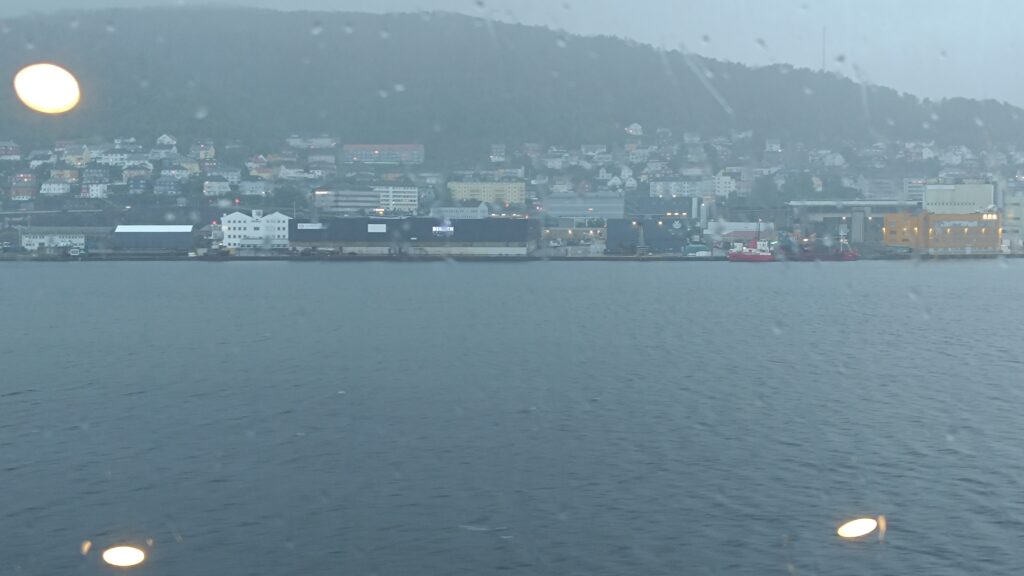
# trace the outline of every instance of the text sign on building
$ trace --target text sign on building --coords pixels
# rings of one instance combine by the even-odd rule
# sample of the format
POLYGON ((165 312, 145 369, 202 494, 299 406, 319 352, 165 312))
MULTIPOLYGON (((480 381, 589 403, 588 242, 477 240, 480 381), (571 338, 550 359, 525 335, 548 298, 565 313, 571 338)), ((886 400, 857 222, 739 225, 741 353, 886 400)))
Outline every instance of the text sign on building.
POLYGON ((454 226, 434 226, 432 229, 434 234, 450 234, 454 233, 454 226))
POLYGON ((368 230, 367 228, 368 233, 386 233, 387 229, 387 224, 368 224, 368 230))

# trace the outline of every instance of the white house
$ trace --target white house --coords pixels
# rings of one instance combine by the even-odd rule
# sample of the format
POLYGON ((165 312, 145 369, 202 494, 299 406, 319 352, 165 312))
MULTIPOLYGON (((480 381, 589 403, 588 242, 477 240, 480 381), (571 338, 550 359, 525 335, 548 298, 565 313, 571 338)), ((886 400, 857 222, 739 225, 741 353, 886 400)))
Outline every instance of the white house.
POLYGON ((91 198, 106 198, 108 194, 108 183, 92 183, 90 184, 83 184, 81 188, 80 197, 91 198))
POLYGON ((238 249, 287 249, 289 245, 289 217, 279 212, 264 215, 262 210, 253 210, 251 216, 238 211, 223 216, 221 226, 224 247, 238 249))
POLYGON ((42 184, 40 191, 40 195, 65 195, 70 193, 71 189, 71 183, 64 181, 50 180, 42 184))

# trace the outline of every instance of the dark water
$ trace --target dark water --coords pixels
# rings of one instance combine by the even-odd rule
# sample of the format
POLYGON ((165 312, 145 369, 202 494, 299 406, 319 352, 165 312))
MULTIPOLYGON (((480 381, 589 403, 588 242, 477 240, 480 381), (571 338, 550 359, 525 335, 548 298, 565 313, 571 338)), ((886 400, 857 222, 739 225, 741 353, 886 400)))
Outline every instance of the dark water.
POLYGON ((4 264, 0 269, 0 515, 0 574, 106 574, 96 551, 123 541, 146 546, 150 559, 136 574, 321 574, 328 575, 491 574, 1011 574, 1024 572, 1024 261, 952 263, 873 262, 758 266, 698 263, 350 264, 230 263, 4 264), (882 514, 889 520, 885 541, 839 542, 833 531, 845 517, 882 514), (84 539, 95 543, 89 556, 79 554, 84 539))

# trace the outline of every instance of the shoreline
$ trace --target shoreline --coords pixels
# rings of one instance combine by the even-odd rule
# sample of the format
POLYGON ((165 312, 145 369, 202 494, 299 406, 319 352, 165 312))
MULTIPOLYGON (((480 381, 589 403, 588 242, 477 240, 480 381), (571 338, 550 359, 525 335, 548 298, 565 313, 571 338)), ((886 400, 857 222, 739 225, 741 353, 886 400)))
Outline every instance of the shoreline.
MULTIPOLYGON (((91 255, 87 257, 55 256, 42 256, 18 254, 0 254, 0 262, 177 262, 181 261, 214 263, 237 262, 331 262, 340 263, 373 262, 537 262, 545 261, 566 262, 728 262, 726 256, 700 257, 689 257, 673 255, 633 256, 601 255, 567 256, 486 256, 474 255, 452 256, 392 256, 384 255, 304 256, 282 255, 254 256, 192 256, 169 254, 113 254, 91 255)), ((980 260, 1006 258, 1024 258, 1024 254, 965 254, 923 255, 881 255, 861 257, 858 261, 957 260, 980 260)), ((785 263, 785 260, 776 260, 775 263, 785 263)))

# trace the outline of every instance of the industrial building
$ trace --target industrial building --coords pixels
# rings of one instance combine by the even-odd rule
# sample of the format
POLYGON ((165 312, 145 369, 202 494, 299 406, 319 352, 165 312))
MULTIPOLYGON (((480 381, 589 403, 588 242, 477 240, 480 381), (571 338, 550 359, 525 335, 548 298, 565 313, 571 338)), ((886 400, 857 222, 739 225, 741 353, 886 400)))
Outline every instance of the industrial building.
POLYGON ((481 202, 474 206, 435 207, 431 208, 429 217, 444 220, 483 219, 488 218, 490 211, 486 203, 481 202))
POLYGON ((995 205, 995 186, 990 183, 980 183, 978 184, 928 184, 925 189, 922 202, 922 209, 928 212, 940 214, 963 214, 990 210, 995 205))
POLYGON ((539 221, 524 219, 489 219, 445 220, 433 218, 329 218, 316 222, 293 220, 290 225, 290 240, 292 248, 303 251, 314 250, 359 255, 438 255, 525 256, 537 248, 540 235, 539 221))
POLYGON ((681 253, 689 240, 690 231, 688 219, 669 217, 662 218, 612 219, 607 221, 606 236, 606 251, 610 254, 628 255, 650 253, 681 253))
POLYGON ((999 214, 994 212, 967 214, 936 214, 925 212, 916 214, 885 214, 883 233, 885 246, 908 248, 918 253, 927 254, 974 254, 997 253, 1001 250, 1002 237, 1001 218, 999 214))
POLYGON ((70 249, 91 250, 102 246, 110 236, 112 230, 107 227, 26 227, 17 227, 21 246, 25 251, 54 253, 63 252, 70 249))
POLYGON ((193 225, 118 225, 114 231, 112 241, 113 248, 118 251, 136 253, 187 253, 193 249, 195 244, 194 229, 193 225))

